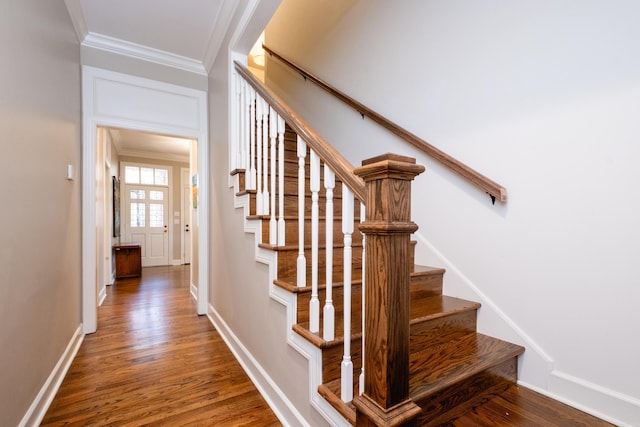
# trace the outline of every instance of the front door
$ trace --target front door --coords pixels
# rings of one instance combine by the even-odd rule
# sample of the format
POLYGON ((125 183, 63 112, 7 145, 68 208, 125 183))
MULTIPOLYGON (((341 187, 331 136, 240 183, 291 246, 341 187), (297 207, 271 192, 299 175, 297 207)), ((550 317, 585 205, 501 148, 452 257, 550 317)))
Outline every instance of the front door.
POLYGON ((126 238, 127 242, 139 242, 141 245, 142 267, 168 265, 168 189, 163 187, 136 185, 127 185, 125 192, 126 207, 125 211, 127 228, 126 238))

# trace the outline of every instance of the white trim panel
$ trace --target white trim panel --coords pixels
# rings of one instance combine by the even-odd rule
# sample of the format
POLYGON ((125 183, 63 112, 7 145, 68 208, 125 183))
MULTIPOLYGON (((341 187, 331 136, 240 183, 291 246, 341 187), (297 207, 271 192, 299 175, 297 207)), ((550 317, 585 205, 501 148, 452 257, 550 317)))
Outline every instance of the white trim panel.
POLYGON ((97 116, 120 118, 151 124, 165 125, 169 124, 174 127, 196 130, 199 126, 199 98, 171 91, 167 88, 161 88, 154 84, 150 86, 120 81, 115 81, 99 77, 94 81, 93 112, 97 116))

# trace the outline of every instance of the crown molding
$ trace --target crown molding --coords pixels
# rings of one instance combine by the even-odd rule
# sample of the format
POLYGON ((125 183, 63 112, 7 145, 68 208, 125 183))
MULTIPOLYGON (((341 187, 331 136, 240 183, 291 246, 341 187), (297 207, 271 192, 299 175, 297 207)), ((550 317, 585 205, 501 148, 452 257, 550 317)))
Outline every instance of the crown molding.
POLYGON ((217 14, 216 15, 216 20, 205 51, 203 62, 206 70, 210 70, 217 56, 225 36, 228 31, 229 27, 239 3, 235 0, 226 0, 222 2, 217 14))
POLYGON ((88 33, 88 31, 81 4, 81 0, 65 0, 65 4, 69 13, 70 17, 78 38, 79 42, 82 43, 88 33))
POLYGON ((167 66, 202 75, 207 75, 204 65, 201 61, 196 60, 157 49, 99 34, 88 32, 84 38, 82 45, 85 46, 110 52, 167 66))

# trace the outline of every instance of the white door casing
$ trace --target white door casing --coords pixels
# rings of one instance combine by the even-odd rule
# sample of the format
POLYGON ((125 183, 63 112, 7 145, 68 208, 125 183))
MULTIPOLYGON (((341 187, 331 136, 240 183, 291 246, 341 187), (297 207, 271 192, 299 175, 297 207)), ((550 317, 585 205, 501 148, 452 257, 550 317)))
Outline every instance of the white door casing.
POLYGON ((83 106, 83 128, 82 203, 83 211, 82 234, 82 294, 82 320, 84 334, 97 331, 96 276, 97 259, 96 214, 96 166, 97 144, 96 131, 98 126, 115 127, 193 138, 198 141, 198 173, 201 178, 199 187, 198 232, 199 246, 198 255, 197 314, 206 314, 208 306, 208 263, 209 241, 208 231, 209 169, 207 92, 89 66, 82 66, 83 106))
POLYGON ((191 194, 192 192, 190 180, 190 170, 186 168, 181 168, 181 188, 182 186, 181 199, 181 247, 182 251, 181 258, 183 264, 191 264, 191 239, 192 201, 191 194))

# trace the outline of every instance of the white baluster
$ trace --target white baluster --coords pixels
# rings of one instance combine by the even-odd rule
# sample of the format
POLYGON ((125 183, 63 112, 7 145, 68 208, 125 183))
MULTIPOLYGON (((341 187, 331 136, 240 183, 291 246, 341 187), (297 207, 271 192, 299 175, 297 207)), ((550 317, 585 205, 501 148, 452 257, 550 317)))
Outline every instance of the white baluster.
POLYGON ((306 287, 306 260, 304 252, 305 209, 305 197, 306 191, 305 187, 306 181, 305 173, 306 145, 302 138, 298 135, 297 140, 298 172, 298 232, 299 236, 298 239, 299 251, 297 261, 297 287, 306 287))
POLYGON ((238 168, 240 154, 241 126, 241 113, 242 109, 241 94, 241 84, 242 78, 236 73, 234 73, 235 77, 235 100, 236 104, 234 113, 235 117, 234 123, 236 131, 233 140, 233 147, 231 151, 231 158, 230 160, 231 170, 234 170, 238 168))
POLYGON ((270 244, 274 246, 277 244, 277 232, 276 209, 276 182, 277 178, 276 161, 276 148, 277 126, 277 112, 270 106, 269 124, 270 140, 270 151, 271 161, 270 172, 271 170, 270 179, 271 184, 270 205, 270 228, 269 232, 270 244))
POLYGON ((248 188, 252 190, 256 190, 256 167, 255 163, 256 159, 256 149, 255 145, 256 137, 256 91, 250 86, 249 95, 249 128, 250 132, 249 149, 249 162, 250 168, 248 176, 248 180, 249 184, 248 188))
POLYGON ((245 97, 245 92, 246 82, 243 80, 241 80, 240 87, 240 93, 239 97, 240 103, 240 115, 239 120, 240 124, 239 141, 239 156, 237 168, 240 169, 245 169, 245 140, 246 130, 245 126, 246 122, 245 117, 246 108, 245 97))
POLYGON ((244 123, 243 127, 244 131, 243 150, 243 167, 245 170, 245 189, 248 189, 250 185, 250 164, 249 162, 250 150, 250 92, 251 88, 249 84, 245 82, 244 89, 244 123))
MULTIPOLYGON (((362 238, 362 275, 361 284, 362 306, 362 329, 361 352, 361 372, 359 378, 359 394, 362 395, 364 391, 364 364, 365 356, 364 358, 365 350, 365 300, 366 296, 365 287, 365 278, 366 256, 366 235, 361 232, 362 238)), ((365 207, 364 203, 360 203, 360 223, 365 222, 365 207)))
POLYGON ((278 246, 285 246, 285 229, 284 206, 285 189, 284 186, 284 144, 285 122, 283 118, 278 115, 278 121, 277 119, 278 129, 278 185, 279 191, 278 195, 279 207, 278 212, 279 216, 278 221, 278 246))
POLYGON ((325 235, 326 241, 326 261, 325 265, 326 273, 326 299, 323 314, 323 338, 327 341, 332 341, 335 337, 335 310, 333 305, 332 296, 333 257, 333 192, 335 185, 335 175, 325 163, 324 168, 324 184, 326 191, 326 206, 325 223, 326 231, 325 235))
POLYGON ((262 161, 263 157, 262 152, 262 137, 263 109, 263 100, 260 95, 257 95, 256 102, 256 159, 257 163, 256 178, 256 183, 255 187, 256 191, 256 214, 261 215, 263 211, 262 190, 262 161))
POLYGON ((350 340, 351 334, 351 291, 352 269, 352 235, 354 227, 354 195, 344 183, 342 186, 342 231, 344 235, 344 352, 341 367, 341 399, 345 402, 350 402, 353 398, 353 364, 351 358, 350 340))
POLYGON ((269 113, 270 109, 268 104, 265 100, 263 100, 262 115, 263 123, 263 175, 264 173, 263 182, 264 186, 262 200, 263 198, 262 215, 269 215, 270 192, 269 191, 269 135, 269 113))
POLYGON ((318 204, 320 185, 320 159, 314 151, 310 149, 310 188, 312 196, 312 233, 311 237, 312 255, 312 291, 310 303, 310 332, 315 333, 319 333, 319 310, 318 287, 318 264, 319 228, 318 224, 319 220, 319 211, 318 204))

